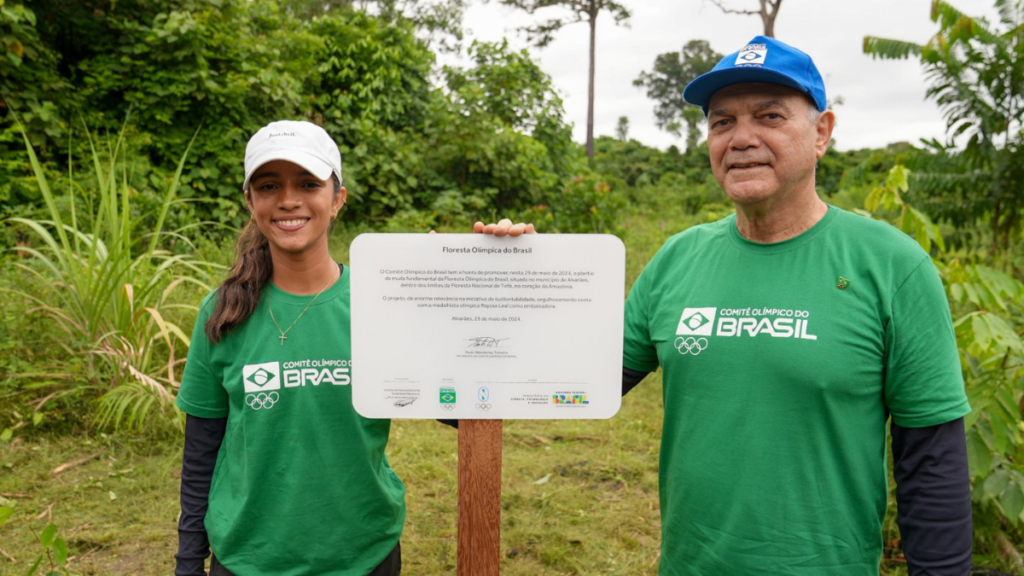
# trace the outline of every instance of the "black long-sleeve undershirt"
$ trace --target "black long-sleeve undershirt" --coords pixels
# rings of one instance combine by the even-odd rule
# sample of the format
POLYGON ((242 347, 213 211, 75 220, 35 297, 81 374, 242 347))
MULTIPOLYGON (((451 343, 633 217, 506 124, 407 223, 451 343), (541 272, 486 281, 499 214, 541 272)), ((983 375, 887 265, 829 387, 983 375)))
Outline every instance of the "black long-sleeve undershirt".
MULTIPOLYGON (((904 428, 892 422, 891 428, 899 527, 910 576, 961 576, 968 573, 971 565, 972 539, 971 499, 963 418, 942 424, 921 428, 904 428)), ((186 423, 181 492, 181 509, 176 576, 202 576, 204 559, 209 555, 209 545, 203 521, 207 510, 210 483, 226 425, 226 418, 206 419, 188 415, 186 423)), ((649 373, 622 367, 622 393, 623 397, 639 384, 649 373)), ((444 423, 457 428, 458 420, 440 420, 444 423)))
POLYGON ((964 420, 961 418, 944 424, 922 428, 905 428, 893 423, 891 428, 897 507, 897 522, 900 529, 903 552, 907 559, 910 576, 960 576, 968 574, 971 566, 973 537, 971 497, 965 436, 964 420))
POLYGON ((209 491, 217 456, 225 434, 227 418, 201 418, 186 414, 185 436, 181 477, 181 512, 178 523, 179 547, 176 557, 175 576, 206 576, 204 562, 210 553, 208 537, 204 522, 208 506, 209 491))

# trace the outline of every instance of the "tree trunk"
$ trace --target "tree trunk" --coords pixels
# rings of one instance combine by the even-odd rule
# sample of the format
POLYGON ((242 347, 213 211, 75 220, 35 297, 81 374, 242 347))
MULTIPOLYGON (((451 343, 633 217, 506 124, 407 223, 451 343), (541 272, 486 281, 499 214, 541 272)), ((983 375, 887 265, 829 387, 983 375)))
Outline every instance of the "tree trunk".
POLYGON ((687 146, 686 150, 688 153, 692 153, 696 151, 701 133, 698 124, 698 120, 693 118, 686 118, 687 128, 687 146))
POLYGON ((1001 213, 1001 200, 997 197, 995 201, 994 212, 992 223, 992 258, 998 253, 999 247, 999 237, 1001 213))
POLYGON ((597 0, 591 0, 589 17, 590 33, 589 76, 588 110, 587 123, 587 131, 586 152, 589 160, 592 162, 594 155, 594 112, 595 90, 596 21, 598 13, 597 0))
POLYGON ((761 0, 761 15, 764 27, 764 35, 773 38, 775 37, 774 30, 774 24, 782 2, 782 0, 771 2, 771 0, 761 0))

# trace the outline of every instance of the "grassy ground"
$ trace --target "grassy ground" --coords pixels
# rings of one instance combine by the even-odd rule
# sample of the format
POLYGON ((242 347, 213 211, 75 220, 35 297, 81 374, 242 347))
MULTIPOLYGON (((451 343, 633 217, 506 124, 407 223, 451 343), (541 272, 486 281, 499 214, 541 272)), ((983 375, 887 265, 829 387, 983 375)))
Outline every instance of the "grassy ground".
MULTIPOLYGON (((615 575, 636 576, 657 574, 660 537, 657 473, 662 414, 660 374, 654 374, 624 399, 622 410, 613 419, 598 421, 506 421, 503 446, 501 572, 507 576, 615 575)), ((167 574, 173 570, 180 466, 180 439, 147 439, 82 433, 62 436, 44 435, 12 443, 0 449, 0 495, 13 502, 17 513, 0 529, 0 549, 11 558, 0 558, 0 574, 24 574, 40 551, 36 536, 48 523, 55 523, 70 547, 72 573, 87 575, 128 574, 134 575, 167 574), (79 463, 56 475, 53 470, 69 463, 79 463)), ((388 459, 407 485, 408 514, 403 541, 404 575, 454 574, 456 559, 457 476, 457 432, 434 421, 394 421, 388 459)), ((894 576, 907 573, 899 560, 884 563, 882 573, 894 576)))
MULTIPOLYGON (((507 421, 504 434, 502 538, 502 573, 508 575, 617 574, 628 575, 656 574, 659 537, 657 497, 657 463, 661 406, 660 381, 656 376, 628 397, 620 414, 608 421, 507 421)), ((177 439, 147 440, 116 436, 68 436, 11 443, 0 452, 0 494, 15 503, 16 513, 0 530, 0 548, 17 562, 0 557, 0 573, 24 573, 38 554, 37 534, 52 521, 69 544, 74 574, 167 574, 172 570, 176 539, 177 498, 181 447, 177 439), (52 472, 60 465, 78 461, 84 462, 58 474, 52 472)), ((415 576, 453 573, 456 560, 457 432, 432 421, 395 421, 389 448, 390 462, 407 484, 409 512, 403 539, 404 573, 415 576)))
MULTIPOLYGON (((659 561, 658 454, 663 414, 660 376, 656 373, 625 398, 620 414, 607 421, 510 421, 505 423, 502 489, 502 574, 507 576, 572 575, 656 575, 659 561)), ((30 424, 19 429, 10 443, 0 443, 0 504, 13 503, 17 512, 0 530, 0 574, 24 574, 41 550, 36 537, 47 524, 54 522, 71 549, 71 573, 91 575, 121 574, 142 575, 171 573, 175 548, 180 462, 180 437, 148 437, 126 434, 108 435, 89 431, 73 418, 54 409, 37 428, 30 424), (70 463, 76 464, 57 474, 53 470, 70 463)), ((404 575, 454 574, 456 558, 457 479, 457 432, 432 421, 395 421, 389 446, 389 461, 407 484, 409 511, 403 539, 404 575)), ((629 253, 626 282, 630 286, 648 259, 669 235, 691 224, 722 216, 714 213, 689 216, 668 210, 630 218, 625 226, 629 253)), ((36 396, 0 381, 0 429, 26 417, 36 396)), ((358 230, 337 231, 331 248, 338 261, 347 262, 347 246, 358 230)), ((895 550, 889 548, 880 573, 894 576, 907 573, 895 550)), ((19 340, 18 358, 49 354, 40 340, 19 340)), ((10 331, 28 321, 0 305, 10 331)), ((891 509, 886 531, 887 542, 896 536, 891 509)), ((89 408, 85 401, 68 404, 82 415, 89 408)), ((16 341, 10 334, 0 344, 16 341)))

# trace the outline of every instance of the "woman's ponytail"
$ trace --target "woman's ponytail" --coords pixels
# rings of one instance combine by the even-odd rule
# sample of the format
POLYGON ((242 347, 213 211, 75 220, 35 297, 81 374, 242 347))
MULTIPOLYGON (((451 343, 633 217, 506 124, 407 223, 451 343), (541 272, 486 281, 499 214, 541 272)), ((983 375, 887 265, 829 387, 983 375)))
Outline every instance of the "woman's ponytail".
POLYGON ((236 258, 232 266, 230 274, 218 290, 217 301, 213 312, 205 324, 205 332, 211 343, 218 343, 225 334, 243 323, 256 310, 263 288, 272 277, 273 265, 268 241, 254 221, 250 220, 246 225, 240 235, 236 247, 236 258))

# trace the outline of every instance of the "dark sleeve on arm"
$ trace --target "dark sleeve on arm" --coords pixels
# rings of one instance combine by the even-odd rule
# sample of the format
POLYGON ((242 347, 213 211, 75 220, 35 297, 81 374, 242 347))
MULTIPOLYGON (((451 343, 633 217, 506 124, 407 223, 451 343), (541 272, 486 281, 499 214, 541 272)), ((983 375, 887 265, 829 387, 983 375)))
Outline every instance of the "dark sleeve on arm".
POLYGON ((637 371, 623 366, 622 371, 622 395, 623 397, 640 383, 650 372, 637 371))
POLYGON ((897 519, 910 576, 962 576, 969 573, 972 557, 972 513, 968 464, 963 417, 940 425, 918 428, 905 428, 893 423, 891 429, 898 514, 897 519))
POLYGON ((186 414, 185 436, 181 477, 181 513, 178 524, 179 548, 176 558, 175 576, 205 576, 204 561, 210 554, 208 538, 204 523, 207 511, 210 486, 219 450, 225 434, 227 418, 202 418, 186 414))

